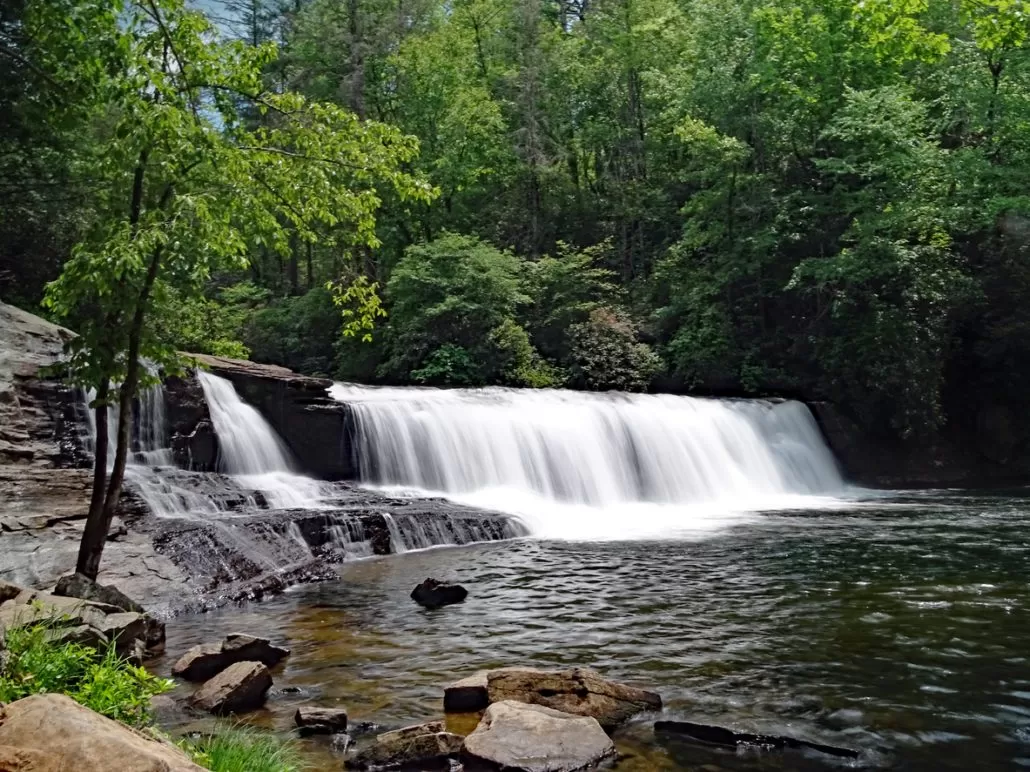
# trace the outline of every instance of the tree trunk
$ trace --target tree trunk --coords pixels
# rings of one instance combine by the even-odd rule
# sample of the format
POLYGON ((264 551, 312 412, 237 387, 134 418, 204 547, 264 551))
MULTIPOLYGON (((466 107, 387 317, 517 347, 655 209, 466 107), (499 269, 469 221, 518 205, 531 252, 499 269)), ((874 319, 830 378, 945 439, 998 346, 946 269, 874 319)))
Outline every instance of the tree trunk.
POLYGON ((313 287, 313 248, 310 241, 306 243, 306 258, 307 280, 307 288, 309 292, 313 287))
POLYGON ((107 382, 101 384, 97 391, 95 413, 96 432, 94 465, 92 491, 88 517, 81 542, 75 571, 96 578, 96 570, 90 567, 99 565, 99 561, 107 535, 107 529, 103 527, 103 514, 107 476, 107 457, 109 444, 108 427, 108 406, 106 402, 110 388, 107 382))

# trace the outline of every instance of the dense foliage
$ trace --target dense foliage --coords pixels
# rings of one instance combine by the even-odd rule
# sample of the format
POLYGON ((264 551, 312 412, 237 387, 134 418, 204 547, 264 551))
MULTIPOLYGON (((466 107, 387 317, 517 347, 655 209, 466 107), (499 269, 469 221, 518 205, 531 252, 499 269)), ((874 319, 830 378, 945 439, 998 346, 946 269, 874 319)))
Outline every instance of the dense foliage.
MULTIPOLYGON (((224 180, 272 174, 267 155, 237 157, 242 137, 258 137, 289 153, 295 144, 254 100, 205 102, 229 117, 189 122, 190 93, 175 70, 161 75, 182 107, 173 132, 149 102, 133 113, 76 111, 87 99, 56 99, 47 81, 55 76, 77 97, 83 88, 43 59, 23 0, 0 14, 3 137, 0 189, 16 193, 0 220, 0 292, 23 303, 38 303, 43 284, 62 268, 78 294, 102 291, 75 261, 95 261, 128 226, 95 234, 96 211, 126 208, 124 186, 147 131, 161 136, 162 175, 194 158, 196 130, 217 150, 170 210, 196 218, 194 190, 220 192, 208 203, 219 228, 194 229, 182 240, 160 296, 176 313, 155 339, 189 349, 244 355, 334 377, 432 384, 562 385, 595 389, 688 388, 717 393, 790 393, 834 400, 868 427, 899 437, 931 434, 959 414, 997 403, 1019 405, 1029 366, 1030 212, 1030 18, 1025 0, 868 0, 515 0, 238 0, 209 3, 223 41, 194 51, 207 80, 224 76, 228 60, 261 74, 238 89, 302 111, 320 103, 325 126, 296 145, 311 154, 351 147, 379 160, 378 147, 400 148, 403 172, 436 187, 418 196, 407 181, 376 185, 376 220, 295 216, 366 203, 351 178, 282 178, 290 206, 245 186, 224 187, 224 180)), ((86 2, 61 0, 53 14, 83 18, 82 34, 93 43, 86 2)))
POLYGON ((10 629, 5 636, 6 657, 0 668, 0 703, 11 702, 34 694, 47 693, 63 693, 98 713, 133 726, 144 726, 151 722, 151 697, 172 689, 172 684, 119 657, 113 646, 102 652, 75 642, 59 642, 60 620, 51 620, 27 627, 10 629))

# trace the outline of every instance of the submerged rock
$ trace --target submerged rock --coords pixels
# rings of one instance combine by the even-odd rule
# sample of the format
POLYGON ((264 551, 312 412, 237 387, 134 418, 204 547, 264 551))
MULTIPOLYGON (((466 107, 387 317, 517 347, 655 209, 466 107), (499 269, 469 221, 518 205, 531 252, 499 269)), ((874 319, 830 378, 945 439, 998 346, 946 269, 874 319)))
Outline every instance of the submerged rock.
POLYGON ((428 609, 434 609, 464 601, 468 594, 467 589, 460 585, 442 582, 433 578, 427 578, 412 591, 410 597, 422 606, 428 609))
POLYGON ((232 665, 241 662, 259 662, 268 667, 273 667, 290 654, 290 650, 274 645, 267 639, 240 633, 231 633, 219 644, 202 644, 192 647, 173 665, 172 675, 191 681, 206 681, 232 665))
POLYGON ((477 728, 464 742, 463 755, 469 762, 508 772, 574 772, 593 768, 616 755, 615 746, 596 719, 586 716, 576 716, 542 706, 510 701, 503 701, 490 705, 477 728))
POLYGON ((0 710, 0 769, 23 770, 35 772, 60 772, 64 770, 79 772, 108 772, 112 770, 150 772, 203 772, 203 768, 195 764, 180 750, 170 743, 163 743, 147 737, 76 703, 67 696, 54 694, 32 696, 9 704, 0 710))
POLYGON ((378 735, 375 741, 347 761, 347 768, 375 770, 398 769, 417 769, 422 770, 449 769, 451 761, 457 758, 464 740, 461 736, 447 732, 442 721, 436 721, 404 728, 378 735))
POLYGON ((656 735, 674 735, 705 744, 733 748, 748 746, 776 749, 806 749, 841 758, 856 759, 860 754, 856 750, 822 744, 785 736, 755 734, 737 731, 723 727, 683 721, 660 721, 655 724, 656 735))
POLYGON ((272 678, 266 666, 259 662, 237 662, 218 674, 202 685, 192 697, 190 703, 196 707, 217 714, 239 713, 258 708, 264 704, 267 693, 272 685, 272 678))
POLYGON ((311 706, 303 706, 296 711, 294 718, 295 723, 301 734, 338 734, 346 731, 348 723, 348 718, 346 710, 337 708, 326 708, 311 706))
POLYGON ((445 690, 444 708, 446 712, 469 712, 481 710, 487 706, 505 700, 545 706, 568 714, 594 717, 606 730, 610 731, 635 714, 647 711, 659 711, 662 706, 661 696, 656 693, 605 679, 595 671, 583 668, 549 671, 527 668, 510 667, 479 673, 452 685, 445 690))

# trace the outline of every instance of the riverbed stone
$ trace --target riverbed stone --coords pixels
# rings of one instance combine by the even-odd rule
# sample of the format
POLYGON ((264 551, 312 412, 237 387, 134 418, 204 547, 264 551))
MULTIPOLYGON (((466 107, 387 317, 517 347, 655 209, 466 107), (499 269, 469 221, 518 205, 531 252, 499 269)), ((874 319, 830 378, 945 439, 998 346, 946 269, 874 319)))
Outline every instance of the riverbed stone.
POLYGON ((808 749, 838 758, 855 759, 859 757, 859 752, 853 749, 829 745, 792 737, 751 733, 720 726, 683 721, 658 721, 655 725, 655 734, 660 738, 672 736, 678 736, 694 742, 731 748, 746 747, 750 746, 786 750, 808 749))
POLYGON ((194 682, 206 681, 235 663, 246 661, 260 662, 267 667, 273 667, 290 654, 289 650, 272 644, 270 640, 241 633, 231 633, 219 644, 211 643, 198 645, 191 648, 173 665, 172 675, 194 682))
POLYGON ((574 772, 596 768, 599 764, 615 757, 616 748, 595 717, 573 715, 542 706, 512 701, 502 701, 491 705, 486 711, 477 729, 465 739, 462 754, 471 763, 506 772, 574 772))
POLYGON ((192 762, 182 751, 171 744, 157 741, 79 705, 66 696, 57 694, 34 695, 9 704, 0 710, 0 758, 13 758, 30 765, 5 767, 0 761, 0 769, 11 769, 20 772, 109 772, 116 770, 139 772, 203 772, 202 768, 192 762))
POLYGON ((244 712, 261 707, 272 684, 272 678, 266 666, 259 662, 237 662, 216 675, 201 686, 189 701, 193 706, 219 715, 244 712))
POLYGON ((144 613, 143 607, 113 586, 100 584, 79 573, 75 573, 61 577, 58 581, 54 590, 54 595, 78 599, 105 604, 127 612, 144 613))
POLYGON ((328 708, 313 706, 302 706, 295 713, 294 720, 302 735, 311 734, 338 734, 346 731, 348 723, 348 717, 345 709, 335 708, 328 708))
POLYGON ((412 591, 410 597, 422 606, 428 609, 436 609, 444 606, 463 602, 468 594, 467 589, 458 584, 442 582, 433 578, 427 578, 412 591))
POLYGON ((571 714, 594 717, 606 730, 611 731, 630 717, 641 712, 662 710, 661 696, 656 693, 605 679, 598 672, 584 668, 575 668, 553 671, 519 667, 510 667, 476 673, 445 688, 444 708, 447 713, 473 712, 485 709, 489 705, 506 700, 541 705, 571 714))
POLYGON ((378 735, 375 741, 361 750, 347 762, 347 768, 368 770, 413 769, 426 770, 435 769, 449 769, 450 761, 457 758, 464 739, 459 735, 447 732, 442 720, 407 727, 378 735))

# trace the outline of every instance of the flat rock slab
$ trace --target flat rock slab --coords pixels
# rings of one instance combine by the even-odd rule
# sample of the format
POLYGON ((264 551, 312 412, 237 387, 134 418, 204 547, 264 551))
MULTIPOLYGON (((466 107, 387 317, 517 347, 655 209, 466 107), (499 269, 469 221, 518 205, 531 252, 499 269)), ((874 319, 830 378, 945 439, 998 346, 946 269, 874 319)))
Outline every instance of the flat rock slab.
POLYGON ((272 678, 266 666, 259 662, 239 662, 232 665, 202 685, 192 697, 190 701, 193 706, 219 715, 244 712, 261 707, 272 684, 272 678))
POLYGON ((542 706, 510 701, 503 701, 490 705, 477 728, 464 742, 463 755, 471 766, 479 765, 508 772, 572 772, 593 769, 616 756, 616 747, 596 719, 586 716, 575 716, 542 706))
POLYGON ((568 714, 593 717, 609 732, 632 716, 640 712, 661 710, 662 702, 659 694, 605 679, 595 671, 583 668, 552 671, 513 667, 499 669, 473 675, 445 689, 444 707, 446 712, 472 712, 502 701, 512 701, 545 706, 568 714))
POLYGON ((289 650, 271 644, 270 640, 239 633, 229 634, 220 644, 202 644, 192 647, 173 665, 172 674, 190 681, 206 681, 230 666, 239 662, 259 662, 268 667, 273 667, 290 654, 289 650))
POLYGON ((739 732, 725 727, 681 721, 660 721, 655 724, 656 735, 677 736, 699 743, 735 749, 748 746, 775 749, 810 750, 839 758, 856 759, 861 754, 853 749, 827 745, 790 737, 739 732))
POLYGON ((436 609, 444 606, 463 602, 468 594, 468 590, 461 585, 443 582, 432 578, 427 578, 412 591, 410 597, 420 605, 428 609, 436 609))
POLYGON ((364 748, 347 761, 347 768, 367 770, 412 769, 424 770, 439 769, 449 769, 451 760, 457 759, 464 740, 461 736, 446 732, 443 722, 438 721, 408 727, 380 734, 372 744, 364 748))
POLYGON ((17 759, 29 765, 0 768, 38 772, 112 772, 203 772, 203 768, 196 765, 180 750, 173 745, 154 740, 79 705, 65 695, 48 694, 29 697, 9 704, 0 711, 0 766, 4 759, 17 759))
POLYGON ((311 706, 303 706, 296 711, 294 720, 302 735, 309 734, 336 734, 346 732, 348 724, 348 718, 346 710, 311 706))

